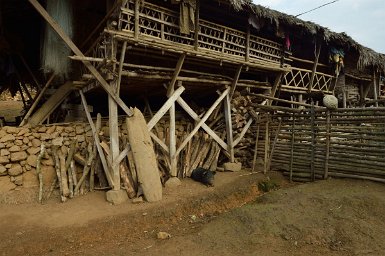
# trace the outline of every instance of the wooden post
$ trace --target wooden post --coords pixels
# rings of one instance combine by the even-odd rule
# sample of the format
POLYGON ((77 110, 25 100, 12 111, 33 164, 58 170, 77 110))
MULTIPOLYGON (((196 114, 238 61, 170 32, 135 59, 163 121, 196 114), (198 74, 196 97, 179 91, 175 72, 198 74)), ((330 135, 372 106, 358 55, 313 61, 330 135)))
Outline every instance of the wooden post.
POLYGON ((292 123, 291 140, 291 152, 290 157, 289 178, 290 182, 292 182, 293 167, 294 155, 294 150, 295 132, 295 113, 293 113, 292 116, 293 119, 292 123))
POLYGON ((272 147, 271 146, 269 161, 268 166, 268 170, 270 170, 271 166, 272 159, 274 154, 275 147, 278 140, 279 133, 281 128, 282 121, 280 118, 279 123, 274 139, 272 147))
POLYGON ((247 24, 247 28, 246 41, 246 47, 245 60, 247 63, 250 59, 250 26, 251 25, 247 24))
POLYGON ((267 115, 267 119, 265 125, 265 145, 264 166, 264 174, 266 174, 268 170, 269 156, 269 123, 269 119, 270 117, 268 113, 267 115))
POLYGON ((161 22, 162 20, 161 25, 161 40, 165 40, 165 31, 164 27, 165 29, 164 20, 164 12, 159 13, 161 14, 161 22))
POLYGON ((375 101, 375 107, 376 107, 380 106, 378 104, 378 88, 376 78, 376 73, 377 72, 373 71, 373 78, 372 76, 373 84, 374 99, 375 101))
MULTIPOLYGON (((76 55, 84 58, 84 55, 68 36, 58 24, 48 13, 40 4, 37 0, 28 0, 41 15, 63 40, 67 45, 76 55)), ((132 112, 121 99, 117 96, 115 94, 106 81, 96 69, 89 61, 81 60, 86 67, 98 81, 102 87, 117 103, 125 112, 128 116, 132 116, 132 112)))
POLYGON ((330 134, 331 130, 330 117, 330 112, 328 109, 326 112, 327 117, 326 118, 326 147, 325 164, 324 175, 324 179, 328 179, 329 164, 330 148, 330 134))
POLYGON ((316 54, 311 76, 308 89, 308 93, 310 93, 312 90, 313 84, 314 86, 314 81, 316 73, 319 60, 319 58, 321 50, 321 40, 318 40, 317 38, 316 45, 316 54))
MULTIPOLYGON (((176 177, 177 175, 177 165, 176 144, 176 131, 175 110, 175 101, 173 101, 169 111, 170 121, 169 119, 170 124, 169 137, 169 146, 170 168, 170 172, 171 176, 176 177)), ((183 65, 186 55, 187 54, 182 54, 179 59, 171 82, 170 83, 167 92, 167 97, 169 98, 174 94, 175 88, 175 84, 176 82, 183 65)))
POLYGON ((311 171, 311 180, 314 181, 315 181, 315 163, 314 165, 315 155, 315 116, 314 101, 312 98, 311 105, 312 105, 311 108, 311 161, 310 165, 311 171))
POLYGON ((229 95, 229 100, 231 100, 235 91, 237 85, 242 69, 243 65, 239 65, 236 71, 236 73, 232 82, 231 89, 229 95))
POLYGON ((197 51, 199 46, 199 31, 200 27, 199 25, 200 17, 199 19, 200 9, 200 0, 196 0, 195 20, 195 26, 194 43, 194 50, 197 51))
POLYGON ((231 116, 231 107, 230 98, 229 94, 227 94, 224 103, 224 108, 225 116, 226 128, 227 138, 228 152, 230 156, 230 160, 231 162, 235 162, 234 152, 233 139, 232 121, 231 116))
POLYGON ((127 47, 127 41, 124 41, 123 44, 121 51, 121 53, 119 65, 118 76, 117 85, 117 89, 116 90, 118 94, 120 91, 121 85, 121 81, 123 66, 125 58, 127 47))
MULTIPOLYGON (((276 91, 277 93, 278 88, 281 84, 281 80, 284 74, 284 72, 280 72, 277 76, 274 82, 274 84, 271 91, 270 97, 275 97, 276 91)), ((271 100, 268 100, 267 105, 270 106, 272 105, 273 100, 269 99, 271 100)))
POLYGON ((253 161, 252 172, 255 172, 255 168, 257 159, 258 148, 259 134, 260 130, 260 126, 258 122, 259 122, 259 115, 257 121, 256 119, 257 125, 257 129, 255 141, 255 145, 254 152, 253 161))
POLYGON ((137 40, 139 36, 140 31, 139 24, 139 4, 140 6, 139 0, 135 0, 135 8, 134 13, 135 11, 134 16, 135 14, 134 23, 134 38, 137 40))

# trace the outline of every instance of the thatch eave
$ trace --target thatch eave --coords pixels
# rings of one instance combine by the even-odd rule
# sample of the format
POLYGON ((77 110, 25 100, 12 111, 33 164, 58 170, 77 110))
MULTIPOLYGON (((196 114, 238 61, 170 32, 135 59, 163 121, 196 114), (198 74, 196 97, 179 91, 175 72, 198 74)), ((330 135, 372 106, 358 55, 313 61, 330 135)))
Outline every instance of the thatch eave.
POLYGON ((243 10, 255 15, 259 18, 270 20, 270 22, 278 27, 282 25, 290 28, 294 31, 300 31, 301 34, 310 36, 315 38, 317 37, 323 40, 325 44, 332 46, 341 46, 347 50, 353 49, 358 52, 359 58, 357 64, 357 68, 361 70, 372 67, 380 71, 385 72, 385 55, 377 52, 360 44, 345 33, 336 33, 327 28, 312 22, 302 20, 292 15, 290 15, 259 5, 253 4, 251 0, 228 0, 235 10, 239 11, 243 10))

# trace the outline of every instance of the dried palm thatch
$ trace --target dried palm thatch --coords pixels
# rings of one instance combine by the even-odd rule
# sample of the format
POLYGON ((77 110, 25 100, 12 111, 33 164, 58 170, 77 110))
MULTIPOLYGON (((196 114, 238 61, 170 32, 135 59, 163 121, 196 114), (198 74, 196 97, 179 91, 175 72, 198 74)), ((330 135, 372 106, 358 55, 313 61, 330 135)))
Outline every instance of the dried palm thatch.
POLYGON ((258 5, 253 4, 251 0, 228 0, 228 1, 236 11, 244 10, 250 13, 261 19, 267 20, 278 28, 281 24, 282 25, 301 35, 316 37, 323 39, 326 45, 341 46, 346 49, 353 49, 358 53, 359 57, 357 64, 357 69, 362 70, 368 67, 374 67, 381 71, 385 72, 385 55, 363 46, 354 40, 345 33, 337 33, 312 22, 304 21, 293 16, 258 5))

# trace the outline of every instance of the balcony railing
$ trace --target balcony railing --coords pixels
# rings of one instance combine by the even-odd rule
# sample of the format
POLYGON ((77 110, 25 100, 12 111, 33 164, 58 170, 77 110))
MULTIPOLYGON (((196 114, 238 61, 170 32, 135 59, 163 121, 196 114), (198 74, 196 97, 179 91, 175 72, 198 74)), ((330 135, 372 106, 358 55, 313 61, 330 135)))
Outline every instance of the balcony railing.
MULTIPOLYGON (((285 74, 282 83, 282 88, 288 89, 292 89, 302 91, 306 91, 309 89, 312 72, 313 71, 309 70, 301 69, 292 67, 291 71, 285 74)), ((331 93, 334 89, 333 79, 334 77, 330 75, 318 72, 316 71, 311 91, 322 91, 327 93, 331 93)))
MULTIPOLYGON (((283 54, 282 45, 273 41, 252 35, 250 35, 250 40, 247 40, 247 33, 213 23, 201 19, 199 22, 198 47, 198 52, 201 51, 228 56, 246 61, 261 63, 265 63, 277 66, 281 64, 283 54)), ((180 34, 179 21, 179 13, 174 11, 145 2, 140 8, 138 24, 139 26, 139 38, 156 39, 166 43, 177 44, 180 46, 187 47, 194 49, 195 37, 195 33, 185 34, 180 34)), ((118 26, 120 30, 131 34, 135 33, 135 5, 133 0, 127 2, 122 6, 118 26)))

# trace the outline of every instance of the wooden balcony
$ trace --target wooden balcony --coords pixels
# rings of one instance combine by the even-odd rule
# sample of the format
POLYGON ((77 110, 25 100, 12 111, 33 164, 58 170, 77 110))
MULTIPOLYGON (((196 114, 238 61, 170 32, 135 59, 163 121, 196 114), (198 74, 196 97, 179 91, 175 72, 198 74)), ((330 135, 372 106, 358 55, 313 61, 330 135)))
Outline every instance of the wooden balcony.
POLYGON ((175 50, 179 49, 198 56, 215 59, 223 60, 227 60, 243 64, 255 65, 261 68, 281 70, 290 59, 283 57, 284 53, 282 49, 282 45, 273 41, 252 35, 249 36, 246 32, 240 31, 213 23, 203 20, 199 20, 199 30, 197 39, 194 32, 187 34, 181 34, 179 26, 179 13, 174 11, 157 6, 146 2, 139 8, 137 20, 137 24, 135 24, 135 2, 132 0, 122 6, 120 14, 118 28, 115 32, 119 35, 129 40, 135 38, 135 42, 140 42, 157 47, 165 46, 175 50))

